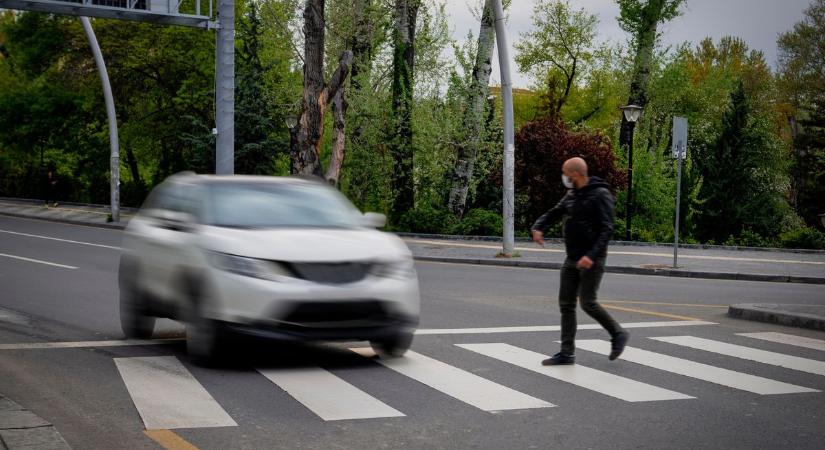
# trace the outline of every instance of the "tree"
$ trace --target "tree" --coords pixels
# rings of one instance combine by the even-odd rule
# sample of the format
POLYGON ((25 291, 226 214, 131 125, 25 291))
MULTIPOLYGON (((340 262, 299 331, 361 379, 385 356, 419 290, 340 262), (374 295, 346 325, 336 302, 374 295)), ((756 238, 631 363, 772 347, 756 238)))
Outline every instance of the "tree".
POLYGON ((723 242, 730 237, 736 237, 746 230, 765 237, 777 236, 783 230, 784 217, 789 211, 781 190, 784 175, 783 158, 777 139, 772 135, 770 123, 752 113, 743 82, 740 81, 730 95, 730 103, 722 119, 722 128, 714 142, 710 146, 698 148, 698 156, 695 161, 702 175, 702 183, 699 196, 703 206, 697 218, 697 236, 704 241, 723 242))
POLYGON ((324 81, 325 23, 324 12, 325 0, 307 0, 304 11, 304 85, 300 119, 295 141, 295 148, 291 149, 292 159, 292 173, 307 175, 323 176, 320 158, 320 148, 324 125, 324 114, 330 102, 336 95, 346 79, 352 59, 352 51, 345 51, 341 54, 338 65, 328 84, 324 81))
POLYGON ((515 60, 520 70, 531 74, 538 82, 546 85, 548 102, 547 113, 556 115, 560 113, 581 73, 586 72, 593 59, 594 45, 598 20, 596 15, 587 12, 583 9, 573 11, 568 1, 552 0, 541 0, 534 6, 533 19, 534 31, 521 34, 521 41, 515 45, 517 52, 515 60))
POLYGON ((544 117, 523 126, 516 135, 515 144, 516 151, 515 182, 516 192, 527 197, 527 206, 518 213, 517 224, 520 229, 527 229, 537 217, 555 204, 566 193, 561 181, 561 169, 563 162, 572 157, 581 156, 588 164, 590 175, 602 177, 615 189, 622 189, 626 183, 625 175, 618 169, 611 141, 606 135, 599 133, 570 131, 559 117, 544 117))
POLYGON ((469 188, 474 172, 475 165, 484 130, 484 114, 490 76, 492 69, 491 61, 493 52, 495 36, 492 0, 485 0, 483 6, 475 60, 472 70, 472 79, 468 90, 463 125, 464 134, 459 140, 457 157, 453 171, 452 184, 448 201, 448 207, 457 217, 461 218, 465 210, 469 188))
POLYGON ((790 203, 810 226, 822 227, 817 215, 825 212, 821 199, 825 197, 825 71, 825 0, 815 0, 805 12, 805 18, 794 26, 792 30, 781 35, 778 40, 780 69, 779 82, 785 105, 785 111, 793 152, 793 161, 791 172, 790 203))
POLYGON ((274 131, 274 126, 269 109, 269 102, 265 90, 265 81, 264 77, 266 70, 261 59, 261 21, 256 3, 249 2, 243 19, 238 22, 238 39, 241 45, 236 54, 237 68, 235 123, 235 171, 240 174, 272 174, 273 161, 276 151, 276 142, 270 138, 274 131))
MULTIPOLYGON (((616 0, 620 8, 619 23, 623 30, 631 34, 631 42, 635 51, 628 103, 646 107, 648 100, 648 84, 653 61, 653 54, 658 37, 658 26, 671 20, 679 15, 679 8, 685 0, 616 0)), ((619 142, 621 147, 628 150, 632 145, 633 124, 622 117, 619 142)))
POLYGON ((415 50, 416 28, 418 13, 421 6, 421 0, 395 0, 393 44, 392 110, 394 122, 393 135, 390 142, 392 156, 394 161, 392 175, 393 202, 392 211, 393 218, 398 218, 401 214, 414 206, 414 184, 413 173, 414 163, 412 115, 415 60, 415 50))

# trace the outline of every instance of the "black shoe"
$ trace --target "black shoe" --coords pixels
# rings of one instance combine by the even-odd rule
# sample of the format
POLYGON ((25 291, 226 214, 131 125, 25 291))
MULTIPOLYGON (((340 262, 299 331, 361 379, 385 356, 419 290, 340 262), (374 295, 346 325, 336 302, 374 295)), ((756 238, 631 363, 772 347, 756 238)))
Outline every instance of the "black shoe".
POLYGON ((543 366, 566 365, 570 365, 575 364, 575 357, 576 356, 559 352, 550 358, 543 360, 542 363, 543 366))
POLYGON ((626 331, 620 331, 611 341, 611 352, 609 356, 609 360, 613 361, 619 357, 622 354, 629 339, 629 333, 626 331))

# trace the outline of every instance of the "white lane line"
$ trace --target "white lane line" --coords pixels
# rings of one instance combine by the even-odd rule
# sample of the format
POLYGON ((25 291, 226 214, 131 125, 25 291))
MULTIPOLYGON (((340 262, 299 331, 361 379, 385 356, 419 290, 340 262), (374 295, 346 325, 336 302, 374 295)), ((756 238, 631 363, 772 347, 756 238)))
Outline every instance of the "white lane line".
MULTIPOLYGON (((403 358, 383 359, 375 359, 381 364, 399 373, 479 409, 490 412, 509 410, 553 407, 555 405, 512 389, 463 370, 409 350, 403 358)), ((369 348, 351 348, 351 350, 363 356, 371 358, 375 357, 375 353, 369 348)))
POLYGON ((775 332, 761 332, 759 333, 739 333, 736 335, 753 338, 778 343, 811 349, 822 351, 825 351, 825 340, 821 340, 775 332))
POLYGON ((0 350, 19 350, 42 349, 69 348, 83 348, 106 347, 133 346, 156 345, 171 344, 183 340, 177 337, 173 339, 143 340, 121 340, 99 341, 58 342, 23 343, 7 344, 0 344, 0 350))
POLYGON ((115 363, 147 430, 160 429, 193 428, 237 426, 237 424, 183 365, 174 357, 138 357, 134 358, 114 358, 115 363))
MULTIPOLYGON (((775 263, 797 264, 818 265, 825 265, 825 261, 786 260, 782 259, 751 258, 715 256, 693 255, 684 255, 679 257, 687 259, 752 262, 775 263)), ((411 239, 404 239, 406 242, 415 244, 438 245, 452 247, 480 248, 487 249, 500 249, 501 245, 468 244, 440 241, 434 241, 411 239)), ((672 257, 672 253, 637 252, 609 250, 610 255, 672 257)), ((558 249, 527 247, 516 247, 515 250, 531 252, 558 253, 564 253, 564 249, 558 249)))
POLYGON ((110 249, 116 250, 120 250, 121 247, 78 241, 39 235, 17 232, 6 230, 0 230, 0 233, 4 233, 23 236, 44 239, 57 241, 75 244, 91 246, 110 249))
MULTIPOLYGON (((621 359, 627 361, 665 371, 713 383, 762 395, 819 392, 819 390, 804 387, 713 366, 627 346, 622 354, 621 359)), ((576 340, 576 348, 607 355, 610 353, 610 342, 602 340, 576 340)))
POLYGON ((278 369, 256 369, 263 375, 325 421, 359 419, 395 417, 404 417, 404 414, 320 367, 308 367, 304 368, 278 369))
POLYGON ((78 267, 54 263, 46 261, 18 256, 0 253, 0 257, 4 257, 36 263, 57 267, 68 269, 78 269, 78 267))
POLYGON ((651 337, 651 339, 720 354, 800 371, 825 376, 825 362, 787 355, 780 353, 772 352, 706 339, 690 336, 677 336, 673 337, 651 337))
POLYGON ((484 343, 482 344, 456 344, 460 347, 562 381, 606 395, 630 402, 656 401, 690 399, 694 397, 633 380, 580 365, 552 366, 542 366, 541 361, 547 357, 542 354, 503 343, 484 343))
MULTIPOLYGON (((420 329, 415 331, 415 335, 442 335, 465 334, 487 334, 504 333, 527 332, 537 332, 560 331, 561 326, 523 326, 521 327, 500 327, 478 328, 438 329, 420 329)), ((701 321, 652 321, 650 322, 638 322, 626 323, 620 324, 624 328, 648 328, 714 325, 718 323, 701 321)), ((592 330, 601 329, 601 326, 597 324, 583 324, 578 326, 578 330, 592 330)))

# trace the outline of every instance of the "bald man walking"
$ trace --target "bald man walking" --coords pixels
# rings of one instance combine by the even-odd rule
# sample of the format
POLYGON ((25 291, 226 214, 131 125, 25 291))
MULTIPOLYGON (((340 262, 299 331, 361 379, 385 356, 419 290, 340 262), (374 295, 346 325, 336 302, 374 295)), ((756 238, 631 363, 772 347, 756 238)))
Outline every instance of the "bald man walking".
POLYGON ((575 337, 577 329, 576 312, 577 296, 583 310, 600 324, 611 336, 611 352, 608 359, 615 360, 622 353, 630 335, 597 303, 597 292, 603 275, 608 243, 613 230, 613 213, 615 201, 606 182, 598 177, 588 175, 587 163, 581 158, 577 157, 565 161, 562 168, 562 181, 568 191, 558 204, 539 217, 531 228, 533 240, 540 245, 544 245, 543 233, 550 224, 564 217, 564 237, 567 256, 560 273, 559 303, 561 315, 561 351, 553 356, 542 361, 542 365, 567 365, 575 363, 575 337))

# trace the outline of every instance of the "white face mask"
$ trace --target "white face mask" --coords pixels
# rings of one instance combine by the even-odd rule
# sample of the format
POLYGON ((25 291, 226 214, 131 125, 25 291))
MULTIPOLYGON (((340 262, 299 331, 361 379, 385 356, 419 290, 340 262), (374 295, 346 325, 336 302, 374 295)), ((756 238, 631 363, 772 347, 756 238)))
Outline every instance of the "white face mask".
POLYGON ((565 187, 569 189, 573 189, 574 188, 574 184, 571 179, 567 176, 563 174, 562 175, 562 182, 565 187))

